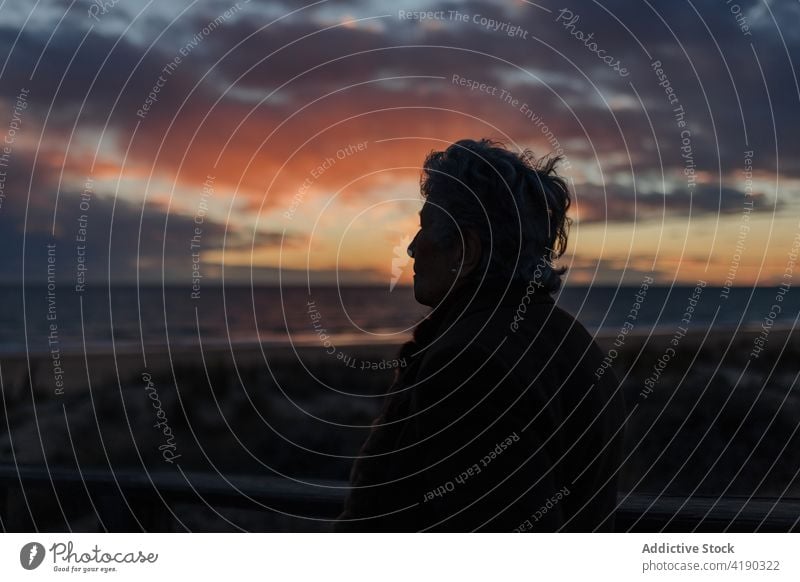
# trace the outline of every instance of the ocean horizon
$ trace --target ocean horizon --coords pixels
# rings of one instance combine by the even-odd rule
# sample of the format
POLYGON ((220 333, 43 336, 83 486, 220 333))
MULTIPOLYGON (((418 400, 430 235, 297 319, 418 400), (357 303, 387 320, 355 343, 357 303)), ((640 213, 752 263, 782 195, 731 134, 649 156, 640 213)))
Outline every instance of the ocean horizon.
MULTIPOLYGON (((77 294, 72 286, 28 285, 24 286, 0 286, 0 348, 2 354, 48 351, 56 341, 62 351, 103 351, 128 344, 161 345, 203 344, 207 346, 235 344, 318 346, 323 333, 339 344, 402 343, 430 309, 416 303, 410 286, 354 285, 338 285, 288 286, 204 283, 199 293, 187 286, 167 284, 92 286, 77 294)), ((599 336, 614 335, 627 321, 630 334, 670 334, 689 314, 687 329, 692 333, 710 328, 721 331, 752 331, 766 323, 775 328, 791 328, 797 314, 785 308, 774 314, 774 304, 788 308, 778 287, 665 286, 644 284, 639 286, 569 285, 554 295, 558 305, 577 318, 590 332, 599 336)))

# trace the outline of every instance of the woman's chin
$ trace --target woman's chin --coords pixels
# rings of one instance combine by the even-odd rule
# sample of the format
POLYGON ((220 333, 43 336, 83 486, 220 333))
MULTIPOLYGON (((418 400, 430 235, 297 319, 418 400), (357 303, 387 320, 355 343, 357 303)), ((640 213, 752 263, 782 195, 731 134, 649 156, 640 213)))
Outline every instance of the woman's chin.
POLYGON ((418 277, 416 274, 414 277, 414 292, 415 300, 422 305, 430 306, 429 298, 424 285, 420 282, 418 277))

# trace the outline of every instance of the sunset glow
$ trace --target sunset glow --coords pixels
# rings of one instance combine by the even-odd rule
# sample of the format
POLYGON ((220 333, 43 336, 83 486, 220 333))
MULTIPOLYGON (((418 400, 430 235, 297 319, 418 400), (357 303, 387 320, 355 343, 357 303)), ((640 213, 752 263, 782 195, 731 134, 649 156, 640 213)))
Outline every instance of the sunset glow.
MULTIPOLYGON (((663 15, 664 23, 643 33, 636 23, 657 18, 646 5, 586 9, 571 26, 556 9, 522 2, 438 10, 426 17, 385 4, 322 5, 283 11, 253 4, 147 5, 129 0, 91 19, 85 4, 74 6, 59 25, 60 10, 35 11, 14 46, 15 27, 23 26, 27 8, 9 11, 1 33, 8 53, 0 103, 4 119, 16 120, 3 185, 2 219, 11 249, 28 233, 29 263, 44 251, 36 240, 55 239, 66 252, 74 245, 76 219, 87 214, 87 281, 107 281, 111 261, 113 282, 154 281, 188 282, 192 229, 203 220, 199 263, 209 278, 275 283, 310 279, 387 284, 396 245, 417 229, 420 166, 428 153, 464 137, 491 137, 541 156, 560 152, 563 172, 574 188, 572 239, 562 263, 571 267, 568 283, 632 283, 651 269, 661 283, 707 281, 722 286, 736 261, 735 285, 771 285, 780 280, 798 225, 800 187, 797 145, 798 89, 790 64, 800 38, 786 38, 789 53, 769 31, 778 16, 755 7, 746 14, 752 35, 745 36, 729 13, 700 6, 707 31, 695 30, 680 12, 663 15), (625 66, 626 75, 595 55, 599 46, 625 66), (88 183, 90 211, 79 208, 88 183), (595 44, 580 41, 591 26, 595 44), (676 30, 685 52, 673 50, 676 30), (740 241, 743 219, 749 229, 740 241)), ((69 281, 72 269, 63 261, 58 276, 69 281)), ((796 4, 774 8, 797 16, 796 4)), ((25 274, 28 281, 42 279, 40 269, 25 274)))

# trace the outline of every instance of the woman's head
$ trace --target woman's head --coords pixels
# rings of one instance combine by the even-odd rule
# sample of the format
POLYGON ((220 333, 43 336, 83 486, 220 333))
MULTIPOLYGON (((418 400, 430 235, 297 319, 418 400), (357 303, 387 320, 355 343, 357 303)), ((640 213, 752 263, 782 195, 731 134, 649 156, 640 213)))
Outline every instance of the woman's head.
POLYGON ((501 144, 485 139, 458 141, 443 151, 433 152, 425 160, 421 181, 421 193, 426 200, 420 215, 420 230, 408 248, 415 261, 414 294, 420 303, 433 306, 439 303, 449 291, 472 279, 523 280, 552 293, 559 288, 564 270, 554 268, 553 263, 566 249, 569 220, 566 215, 570 205, 570 195, 565 181, 555 173, 559 157, 537 161, 528 149, 520 154, 505 149, 501 144))

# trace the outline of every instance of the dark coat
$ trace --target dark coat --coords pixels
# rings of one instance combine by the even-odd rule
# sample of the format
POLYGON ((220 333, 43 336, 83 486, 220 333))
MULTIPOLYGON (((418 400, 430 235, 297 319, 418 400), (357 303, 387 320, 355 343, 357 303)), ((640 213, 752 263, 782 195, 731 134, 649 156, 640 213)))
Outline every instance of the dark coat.
POLYGON ((476 285, 466 286, 450 297, 415 329, 414 339, 403 346, 401 356, 411 360, 388 392, 382 413, 376 420, 351 473, 351 491, 335 529, 341 531, 612 531, 618 472, 622 463, 625 408, 622 392, 610 368, 600 372, 604 356, 585 329, 533 284, 484 285, 476 292, 476 285))

